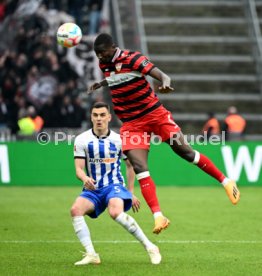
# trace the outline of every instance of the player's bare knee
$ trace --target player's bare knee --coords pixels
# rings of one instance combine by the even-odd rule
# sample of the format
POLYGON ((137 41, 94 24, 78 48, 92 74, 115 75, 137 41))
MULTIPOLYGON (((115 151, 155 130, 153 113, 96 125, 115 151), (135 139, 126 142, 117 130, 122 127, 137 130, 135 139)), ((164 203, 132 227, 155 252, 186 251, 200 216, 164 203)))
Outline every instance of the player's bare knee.
POLYGON ((71 208, 70 212, 72 217, 78 216, 82 216, 83 214, 79 207, 77 205, 73 205, 71 208))
POLYGON ((109 210, 109 214, 111 218, 115 220, 119 215, 122 211, 123 210, 119 210, 115 208, 113 208, 109 210))

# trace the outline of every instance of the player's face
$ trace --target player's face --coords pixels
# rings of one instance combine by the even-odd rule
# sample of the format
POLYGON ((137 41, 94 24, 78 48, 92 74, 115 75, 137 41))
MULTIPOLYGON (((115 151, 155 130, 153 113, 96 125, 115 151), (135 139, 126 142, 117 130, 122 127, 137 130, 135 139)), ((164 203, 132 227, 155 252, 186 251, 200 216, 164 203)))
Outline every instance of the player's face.
POLYGON ((96 55, 101 63, 107 63, 111 62, 112 59, 116 49, 117 48, 113 45, 109 47, 102 44, 97 46, 96 46, 94 50, 95 50, 96 55))
POLYGON ((108 110, 107 108, 103 107, 99 108, 93 108, 91 115, 91 120, 93 124, 93 128, 95 132, 96 131, 103 132, 103 131, 107 132, 109 123, 111 120, 111 115, 108 110))

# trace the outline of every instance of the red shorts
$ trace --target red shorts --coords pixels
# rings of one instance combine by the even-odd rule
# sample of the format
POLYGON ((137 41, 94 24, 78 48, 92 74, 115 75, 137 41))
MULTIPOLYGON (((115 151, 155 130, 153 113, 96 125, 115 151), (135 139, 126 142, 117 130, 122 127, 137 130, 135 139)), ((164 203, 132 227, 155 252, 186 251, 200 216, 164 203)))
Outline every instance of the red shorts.
POLYGON ((175 123, 172 117, 172 114, 162 106, 138 119, 129 122, 125 122, 120 129, 120 133, 122 141, 122 147, 123 151, 134 149, 150 149, 150 144, 151 134, 153 133, 158 136, 158 140, 163 142, 169 139, 176 133, 180 131, 180 127, 175 123))

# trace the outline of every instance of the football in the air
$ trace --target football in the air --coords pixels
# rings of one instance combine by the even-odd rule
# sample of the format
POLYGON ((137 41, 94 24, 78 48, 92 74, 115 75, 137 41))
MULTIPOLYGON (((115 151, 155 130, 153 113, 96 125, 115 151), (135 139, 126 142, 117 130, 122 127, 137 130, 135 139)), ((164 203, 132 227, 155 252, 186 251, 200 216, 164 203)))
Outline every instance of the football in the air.
POLYGON ((74 23, 65 23, 59 27, 57 33, 57 41, 61 46, 69 48, 77 45, 80 43, 82 36, 82 32, 79 26, 74 23))

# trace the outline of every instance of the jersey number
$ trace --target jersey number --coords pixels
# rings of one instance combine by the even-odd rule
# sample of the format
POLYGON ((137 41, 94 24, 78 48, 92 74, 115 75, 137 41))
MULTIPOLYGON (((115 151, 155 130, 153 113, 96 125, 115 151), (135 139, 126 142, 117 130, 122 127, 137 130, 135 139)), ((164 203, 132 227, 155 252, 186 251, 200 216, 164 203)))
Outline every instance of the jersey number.
POLYGON ((119 187, 118 186, 114 186, 115 193, 119 193, 120 191, 119 187))

